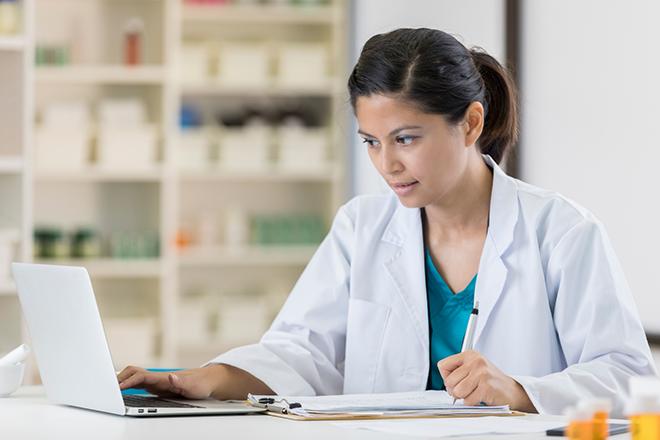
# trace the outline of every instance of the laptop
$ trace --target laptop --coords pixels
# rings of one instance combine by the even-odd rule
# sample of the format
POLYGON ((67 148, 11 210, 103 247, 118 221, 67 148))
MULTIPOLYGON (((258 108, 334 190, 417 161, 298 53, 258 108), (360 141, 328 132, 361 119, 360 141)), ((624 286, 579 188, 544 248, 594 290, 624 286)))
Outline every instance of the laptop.
POLYGON ((85 268, 79 267, 20 263, 12 263, 12 271, 16 284, 19 298, 32 341, 32 347, 38 363, 44 387, 49 400, 55 403, 119 415, 141 417, 191 415, 248 414, 264 412, 266 409, 253 407, 244 402, 234 401, 167 399, 151 395, 123 395, 120 390, 89 275, 85 268))

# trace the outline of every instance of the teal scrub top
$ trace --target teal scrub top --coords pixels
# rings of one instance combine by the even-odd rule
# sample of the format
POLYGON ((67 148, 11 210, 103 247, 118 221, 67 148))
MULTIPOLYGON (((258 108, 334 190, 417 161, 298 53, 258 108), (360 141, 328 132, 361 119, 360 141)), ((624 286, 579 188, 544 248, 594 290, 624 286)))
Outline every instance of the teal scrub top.
POLYGON ((437 367, 438 362, 446 357, 460 353, 468 322, 473 306, 477 275, 472 279, 466 288, 459 292, 455 293, 451 290, 434 265, 429 250, 425 248, 425 264, 430 342, 430 368, 427 389, 440 390, 446 389, 444 383, 437 367))

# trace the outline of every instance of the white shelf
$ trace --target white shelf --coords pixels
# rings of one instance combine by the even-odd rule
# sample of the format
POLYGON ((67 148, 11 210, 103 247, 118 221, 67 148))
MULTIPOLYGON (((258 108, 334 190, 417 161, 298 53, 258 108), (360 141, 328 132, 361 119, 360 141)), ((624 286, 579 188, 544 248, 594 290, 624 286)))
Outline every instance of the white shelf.
POLYGON ((254 182, 275 183, 280 182, 284 183, 291 182, 319 182, 332 183, 337 177, 337 172, 331 167, 327 167, 322 169, 294 170, 281 169, 275 167, 262 171, 247 171, 215 169, 193 170, 179 170, 180 179, 184 182, 254 182))
POLYGON ((179 264, 183 267, 226 266, 305 266, 309 261, 319 245, 293 245, 287 246, 275 245, 263 246, 247 246, 240 248, 233 248, 220 246, 207 248, 197 248, 193 247, 181 252, 179 256, 179 264))
POLYGON ((223 5, 217 6, 187 5, 182 8, 183 22, 194 23, 207 22, 220 25, 270 24, 303 25, 331 25, 335 20, 335 9, 330 6, 297 6, 275 5, 223 5))
POLYGON ((35 80, 39 83, 70 83, 75 84, 79 83, 116 84, 160 84, 164 83, 166 75, 165 70, 162 66, 133 66, 111 65, 69 65, 65 66, 40 66, 35 69, 35 80))
POLYGON ((0 36, 0 50, 15 51, 19 51, 23 50, 26 46, 25 38, 19 35, 20 36, 0 36))
POLYGON ((0 156, 0 174, 17 174, 21 173, 24 167, 24 162, 22 157, 18 156, 14 157, 10 156, 6 156, 4 157, 0 156))
POLYGON ((181 88, 182 94, 192 96, 198 95, 209 96, 258 96, 281 97, 325 97, 329 98, 341 92, 338 88, 333 86, 333 81, 329 80, 327 84, 320 83, 316 85, 291 85, 273 84, 260 86, 228 85, 212 81, 197 84, 193 83, 184 84, 181 88))
POLYGON ((47 264, 71 266, 81 266, 86 268, 92 277, 101 278, 156 278, 162 276, 163 265, 160 259, 124 259, 101 258, 97 259, 44 259, 36 261, 42 264, 47 264))
POLYGON ((101 168, 90 167, 89 169, 77 171, 41 171, 37 170, 35 173, 35 179, 44 182, 148 182, 159 182, 163 180, 164 176, 164 172, 160 168, 151 170, 137 171, 121 171, 105 170, 101 168))

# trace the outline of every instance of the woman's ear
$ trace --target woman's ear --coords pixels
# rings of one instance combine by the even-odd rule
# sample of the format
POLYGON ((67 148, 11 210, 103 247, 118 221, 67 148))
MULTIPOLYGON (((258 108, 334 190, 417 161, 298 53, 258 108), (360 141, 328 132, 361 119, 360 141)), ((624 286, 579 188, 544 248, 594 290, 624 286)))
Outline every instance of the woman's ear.
POLYGON ((484 110, 483 106, 480 102, 476 101, 468 105, 463 123, 464 128, 465 144, 468 147, 473 146, 479 138, 483 130, 484 122, 484 110))

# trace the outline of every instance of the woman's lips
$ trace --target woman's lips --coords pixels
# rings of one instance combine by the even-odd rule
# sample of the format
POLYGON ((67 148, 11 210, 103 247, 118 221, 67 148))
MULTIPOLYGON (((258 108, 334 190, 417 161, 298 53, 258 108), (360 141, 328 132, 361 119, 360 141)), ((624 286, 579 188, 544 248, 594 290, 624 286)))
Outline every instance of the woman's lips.
POLYGON ((401 183, 391 183, 390 185, 394 191, 397 195, 402 196, 406 195, 413 191, 418 183, 417 181, 411 181, 413 182, 401 183))

